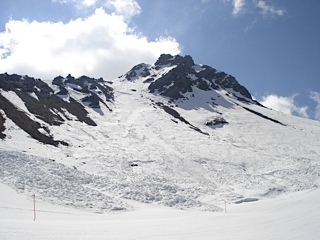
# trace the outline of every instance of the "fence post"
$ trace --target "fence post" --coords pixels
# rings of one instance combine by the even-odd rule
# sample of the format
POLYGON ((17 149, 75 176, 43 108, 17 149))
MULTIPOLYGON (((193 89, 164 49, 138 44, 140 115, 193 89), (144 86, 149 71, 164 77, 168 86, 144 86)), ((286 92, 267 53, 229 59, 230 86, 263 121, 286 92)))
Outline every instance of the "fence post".
POLYGON ((34 222, 36 219, 36 195, 35 194, 31 195, 33 196, 33 204, 34 202, 33 206, 34 204, 34 222))

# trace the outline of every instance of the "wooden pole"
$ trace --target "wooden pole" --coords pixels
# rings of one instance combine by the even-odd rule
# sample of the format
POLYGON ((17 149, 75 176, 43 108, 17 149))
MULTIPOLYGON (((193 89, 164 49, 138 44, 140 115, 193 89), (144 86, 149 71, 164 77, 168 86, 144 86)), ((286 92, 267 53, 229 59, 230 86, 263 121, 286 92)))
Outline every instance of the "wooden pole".
POLYGON ((36 219, 36 198, 35 194, 33 194, 33 198, 34 208, 34 222, 36 219))
POLYGON ((224 204, 225 202, 225 213, 227 213, 226 206, 227 203, 225 199, 224 204))

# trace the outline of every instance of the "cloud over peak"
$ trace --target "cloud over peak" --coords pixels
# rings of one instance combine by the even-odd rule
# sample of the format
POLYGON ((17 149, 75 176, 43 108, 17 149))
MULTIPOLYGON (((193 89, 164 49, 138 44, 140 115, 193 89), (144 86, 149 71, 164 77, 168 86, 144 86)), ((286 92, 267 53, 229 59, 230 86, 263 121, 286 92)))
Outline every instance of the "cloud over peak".
POLYGON ((125 21, 126 16, 131 16, 138 13, 139 9, 132 0, 125 1, 133 4, 131 7, 127 8, 116 0, 110 1, 118 11, 115 13, 107 13, 104 8, 98 8, 89 17, 71 20, 67 23, 57 22, 44 22, 21 20, 11 20, 6 23, 6 30, 0 33, 0 72, 4 72, 24 74, 42 78, 51 78, 58 75, 65 75, 69 73, 76 76, 85 75, 89 75, 93 77, 103 77, 109 79, 114 78, 127 71, 134 65, 141 62, 152 63, 159 57, 161 53, 180 54, 180 48, 179 43, 173 38, 169 36, 160 36, 154 40, 148 40, 146 36, 131 29, 125 21), (125 17, 119 13, 127 14, 125 17))

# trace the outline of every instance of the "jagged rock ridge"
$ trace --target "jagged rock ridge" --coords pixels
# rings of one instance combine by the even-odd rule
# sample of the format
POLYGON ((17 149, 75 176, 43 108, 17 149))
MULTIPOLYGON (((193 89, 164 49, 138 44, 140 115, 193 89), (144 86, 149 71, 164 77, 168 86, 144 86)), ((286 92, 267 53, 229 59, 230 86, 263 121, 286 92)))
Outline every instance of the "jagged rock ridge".
MULTIPOLYGON (((100 108, 100 102, 107 106, 106 101, 113 102, 113 91, 111 87, 107 86, 106 82, 102 79, 96 79, 83 76, 77 79, 69 75, 65 78, 58 76, 51 82, 59 87, 59 91, 55 92, 48 84, 39 79, 27 76, 22 76, 15 74, 10 75, 5 73, 0 75, 0 89, 5 92, 14 92, 24 103, 29 112, 33 114, 38 120, 33 119, 25 112, 14 105, 0 92, 0 107, 3 111, 0 120, 0 125, 3 133, 4 127, 4 114, 14 122, 18 126, 34 138, 43 143, 57 146, 58 144, 69 145, 66 142, 54 140, 50 133, 48 126, 53 125, 59 126, 67 120, 71 120, 70 115, 74 116, 79 121, 95 127, 96 124, 89 116, 84 104, 94 108, 100 108), (69 91, 71 90, 77 91, 83 94, 82 104, 70 96, 69 91), (106 98, 103 101, 102 97, 106 98)), ((5 138, 4 133, 0 137, 5 138)))
POLYGON ((151 67, 145 64, 140 64, 133 67, 126 75, 127 80, 135 80, 138 76, 143 77, 149 77, 146 82, 150 82, 149 89, 151 93, 157 92, 162 95, 170 98, 174 100, 184 98, 183 94, 187 92, 192 92, 192 87, 194 86, 202 90, 207 91, 222 89, 228 90, 232 90, 234 95, 236 95, 241 101, 254 102, 250 93, 244 86, 240 85, 234 77, 211 67, 206 65, 196 65, 191 56, 188 55, 184 57, 178 55, 174 56, 167 54, 162 54, 153 67, 151 67), (151 74, 150 68, 153 68, 157 70, 169 66, 173 66, 173 68, 165 75, 155 80, 151 74))

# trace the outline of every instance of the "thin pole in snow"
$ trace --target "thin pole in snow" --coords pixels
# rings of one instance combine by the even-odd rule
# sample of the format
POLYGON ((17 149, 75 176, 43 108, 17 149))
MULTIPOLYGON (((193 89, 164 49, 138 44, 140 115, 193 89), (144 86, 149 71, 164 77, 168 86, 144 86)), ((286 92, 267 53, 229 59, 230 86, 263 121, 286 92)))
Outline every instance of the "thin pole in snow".
POLYGON ((33 196, 34 210, 34 222, 36 219, 36 198, 35 194, 31 195, 33 196))
POLYGON ((227 213, 226 207, 227 203, 225 199, 224 204, 225 202, 225 213, 227 213))

